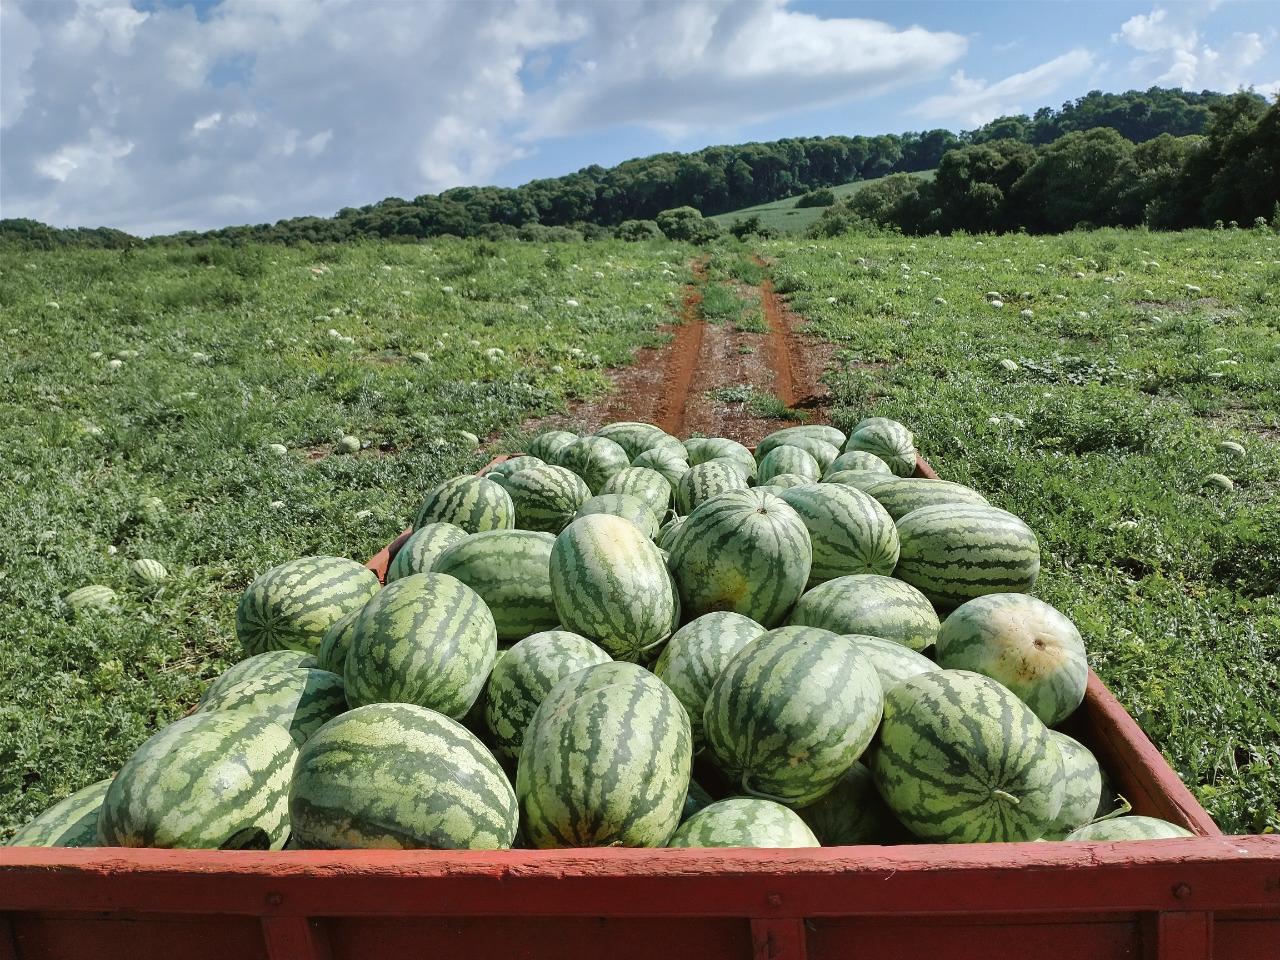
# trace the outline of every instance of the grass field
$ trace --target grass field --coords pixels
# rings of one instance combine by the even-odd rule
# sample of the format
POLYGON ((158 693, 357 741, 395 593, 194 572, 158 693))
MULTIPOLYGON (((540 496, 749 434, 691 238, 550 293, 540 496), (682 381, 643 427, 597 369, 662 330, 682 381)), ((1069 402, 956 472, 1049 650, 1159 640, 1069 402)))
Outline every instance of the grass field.
MULTIPOLYGON (((767 203, 740 209, 709 217, 727 229, 734 221, 755 215, 760 217, 762 225, 783 233, 801 233, 818 220, 826 208, 820 207, 797 208, 795 204, 799 195, 767 203)), ((854 194, 879 180, 873 179, 843 184, 830 188, 839 200, 854 194)), ((929 169, 912 175, 931 180, 935 172, 929 169)))

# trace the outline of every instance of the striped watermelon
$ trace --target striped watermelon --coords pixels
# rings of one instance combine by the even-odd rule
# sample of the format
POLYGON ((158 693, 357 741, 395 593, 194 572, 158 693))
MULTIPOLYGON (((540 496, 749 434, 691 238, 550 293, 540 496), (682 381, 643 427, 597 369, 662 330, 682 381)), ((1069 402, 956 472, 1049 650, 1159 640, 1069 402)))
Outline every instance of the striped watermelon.
POLYGON ((878 473, 884 476, 891 476, 892 472, 887 464, 877 456, 866 451, 856 450, 851 450, 836 457, 825 469, 823 480, 832 474, 844 471, 864 471, 878 473))
MULTIPOLYGON (((510 529, 516 526, 515 509, 511 498, 503 486, 491 479, 468 474, 447 480, 429 491, 418 509, 413 526, 415 530, 434 522, 447 522, 455 525, 470 533, 499 529, 510 529)), ((529 472, 520 470, 516 475, 529 472)))
POLYGON ((160 730, 138 748, 115 777, 104 798, 98 822, 98 840, 105 846, 209 849, 280 849, 289 837, 288 787, 298 749, 288 730, 268 717, 246 710, 219 710, 194 713, 160 730))
POLYGON ((654 539, 655 544, 664 551, 669 551, 679 530, 687 520, 687 516, 676 516, 664 523, 659 530, 658 534, 654 539))
POLYGON ((827 425, 817 424, 804 424, 774 431, 762 439, 756 448, 757 456, 762 457, 777 446, 790 443, 796 438, 809 438, 819 440, 839 448, 845 444, 846 436, 838 429, 827 425))
POLYGON ((1071 832, 1093 821, 1103 800, 1103 780, 1100 767, 1092 752, 1074 739, 1060 732, 1051 730, 1050 734, 1058 748, 1064 762, 1065 782, 1063 802, 1058 814, 1045 834, 1045 839, 1062 840, 1071 832))
POLYGON ((548 463, 555 463, 555 459, 558 452, 579 439, 577 434, 561 430, 551 430, 540 434, 531 441, 527 447, 527 454, 540 458, 548 463))
POLYGON ((887 576, 864 574, 837 578, 816 587, 802 596, 790 615, 789 624, 818 627, 840 634, 864 634, 896 641, 916 651, 923 650, 936 641, 940 621, 927 597, 908 584, 887 576))
POLYGON ((360 613, 343 674, 348 702, 353 707, 382 702, 411 703, 441 712, 456 719, 464 716, 480 692, 496 656, 496 630, 491 612, 477 593, 453 577, 436 573, 410 575, 384 588, 360 613))
POLYGON ((204 711, 247 710, 277 722, 290 732, 300 746, 325 723, 345 711, 347 707, 342 678, 338 675, 325 670, 309 668, 293 670, 245 680, 224 688, 204 701, 199 709, 204 711))
POLYGON ((747 489, 748 482, 734 462, 722 460, 700 463, 686 472, 680 479, 675 489, 675 502, 677 514, 689 515, 700 505, 715 496, 730 490, 747 489))
POLYGON ((664 846, 678 825, 690 783, 691 745, 688 717, 674 694, 645 668, 629 663, 606 663, 580 670, 559 681, 542 702, 528 726, 518 768, 516 788, 523 810, 522 824, 526 838, 534 848, 598 846, 664 846))
POLYGON ((902 477, 886 476, 883 480, 866 485, 862 489, 877 500, 896 521, 919 507, 958 503, 990 505, 984 496, 968 486, 947 481, 914 477, 902 477))
POLYGON ((605 425, 596 431, 595 436, 608 439, 621 446, 629 458, 633 458, 640 453, 653 448, 669 445, 680 445, 678 440, 670 436, 658 427, 649 423, 620 421, 605 425))
POLYGON ((500 530, 475 534, 445 550, 433 563, 431 572, 453 577, 473 590, 484 602, 492 616, 499 642, 510 642, 560 625, 551 594, 549 563, 555 537, 548 533, 522 530, 500 530))
POLYGON ((872 844, 885 845, 913 842, 914 838, 896 818, 877 792, 872 774, 862 762, 855 762, 828 792, 811 804, 798 808, 797 812, 823 846, 838 846, 872 844))
POLYGON ((1181 838, 1195 836, 1191 832, 1182 827, 1161 819, 1147 816, 1125 816, 1088 824, 1065 836, 1066 841, 1110 842, 1119 841, 1132 841, 1181 838))
MULTIPOLYGON (((757 491, 769 494, 776 497, 789 487, 773 484, 763 484, 751 488, 757 491)), ((806 479, 806 483, 811 482, 806 479)))
POLYGON ((665 647, 654 668, 654 673, 671 688, 688 712, 695 750, 700 750, 703 742, 703 715, 706 701, 713 683, 737 651, 764 632, 764 628, 749 618, 733 612, 712 612, 694 619, 677 631, 665 647))
POLYGON ((353 611, 332 625, 325 633, 315 659, 315 666, 322 670, 334 673, 340 677, 344 674, 346 659, 360 611, 353 611))
POLYGON ((328 628, 347 614, 360 608, 379 590, 378 578, 371 570, 352 560, 325 556, 312 556, 292 560, 271 569, 254 580, 242 596, 237 609, 235 625, 237 635, 247 657, 270 650, 293 649, 315 654, 328 628))
POLYGON ((759 636, 737 652, 713 683, 704 711, 705 736, 713 757, 730 782, 746 793, 794 805, 809 804, 828 791, 865 751, 880 722, 885 699, 875 670, 850 642, 827 631, 804 627, 784 627, 759 636))
POLYGON ((1076 625, 1050 605, 1023 593, 995 593, 971 600, 956 608, 942 624, 937 641, 937 660, 944 668, 971 670, 993 678, 1022 699, 1046 725, 1056 725, 1072 713, 1083 700, 1089 672, 1084 645, 1076 625))
POLYGON ((744 614, 769 629, 781 623, 802 592, 809 576, 812 554, 807 529, 798 514, 779 498, 754 490, 731 490, 706 501, 691 514, 672 543, 669 565, 675 577, 685 615, 691 619, 713 611, 729 611, 744 614))
POLYGON ((617 517, 600 514, 575 519, 556 540, 551 552, 550 578, 555 607, 565 628, 591 639, 616 659, 633 660, 665 641, 679 623, 680 605, 672 581, 659 550, 634 524, 617 517))
POLYGON ((1039 544, 1035 535, 1020 518, 997 508, 978 505, 950 504, 917 509, 897 522, 900 544, 899 563, 893 575, 919 589, 939 608, 952 608, 976 597, 994 593, 1028 592, 1036 581, 1040 564, 1039 544))
POLYGON ((99 584, 91 584, 76 589, 66 595, 64 602, 76 618, 95 612, 109 612, 118 610, 118 595, 111 587, 99 584))
POLYGON ((905 477, 913 475, 916 467, 916 454, 913 436, 909 430, 899 422, 886 418, 867 418, 857 424, 852 431, 844 448, 844 452, 861 451, 872 453, 888 464, 894 474, 905 477))
POLYGON ((873 666, 881 682, 882 689, 886 692, 897 684, 918 675, 943 669, 930 659, 895 641, 873 636, 853 634, 845 636, 873 666))
POLYGON ((102 804, 112 780, 108 778, 85 787, 53 805, 17 831, 7 844, 11 846, 58 847, 86 847, 97 845, 97 825, 102 804))
POLYGON ((710 794, 695 781, 691 779, 682 809, 681 818, 681 824, 700 810, 708 806, 714 801, 710 794))
POLYGON ((397 552, 388 567, 385 580, 388 584, 407 575, 429 572, 435 559, 449 547, 470 535, 462 528, 447 522, 429 523, 414 531, 397 552))
POLYGON ((302 849, 460 849, 493 850, 510 848, 519 822, 514 792, 498 763, 479 740, 463 726, 435 711, 404 703, 380 703, 354 709, 323 726, 300 751, 288 799, 295 844, 302 849))
POLYGON ((917 837, 934 842, 1030 841, 1041 837, 1052 825, 1064 800, 1065 776, 1062 758, 1047 728, 1019 699, 992 679, 967 671, 945 670, 918 675, 891 688, 886 695, 883 723, 876 747, 868 757, 880 793, 898 817, 917 837))
POLYGON ((811 478, 797 474, 784 473, 774 476, 769 479, 767 484, 760 484, 758 488, 767 486, 781 490, 811 484, 815 481, 811 478))
POLYGON ((630 467, 614 475, 601 490, 601 494, 623 494, 636 497, 644 502, 659 520, 663 518, 670 508, 673 494, 673 486, 660 472, 644 467, 630 467))
MULTIPOLYGON (((824 440, 812 437, 799 436, 793 438, 783 445, 797 448, 806 452, 816 461, 821 471, 825 472, 840 454, 840 448, 824 440)), ((762 458, 762 455, 757 452, 757 456, 762 458)))
POLYGON ((804 821, 792 810, 771 800, 749 797, 735 797, 710 804, 682 822, 666 846, 674 848, 736 847, 779 848, 818 847, 818 841, 804 821))
POLYGON ((273 650, 244 659, 231 666, 216 678, 205 690, 200 700, 201 704, 221 690, 242 680, 269 675, 315 664, 317 659, 307 652, 294 650, 273 650))
POLYGON ((599 493, 604 485, 613 475, 630 466, 630 459, 622 446, 604 437, 587 436, 560 450, 556 462, 581 477, 593 493, 599 493))
POLYGON ((726 458, 735 460, 743 464, 750 477, 755 475, 756 465, 755 457, 749 449, 739 442, 726 438, 715 437, 711 438, 691 438, 683 442, 688 454, 688 463, 693 466, 715 459, 726 458))
POLYGON ((496 752, 503 758, 518 760, 528 724, 542 701, 559 680, 581 669, 610 661, 610 655, 589 640, 569 631, 553 630, 532 635, 516 643, 495 665, 486 683, 485 724, 493 737, 496 752))
POLYGON ((884 479, 886 474, 875 470, 853 469, 830 471, 822 477, 822 482, 851 486, 865 492, 867 488, 884 479))
POLYGON ((615 493, 593 496, 580 507, 576 516, 609 515, 630 521, 648 538, 653 539, 659 532, 659 519, 648 503, 635 496, 615 493))
POLYGON ((816 482, 821 475, 822 469, 818 461, 805 450, 789 445, 781 445, 773 449, 760 460, 756 476, 757 482, 763 484, 772 482, 773 477, 785 474, 794 474, 806 477, 812 482, 816 482))
POLYGON ((549 464, 514 473, 502 479, 503 484, 514 504, 517 526, 522 529, 558 534, 574 517, 579 507, 591 497, 591 491, 582 479, 566 468, 549 464))
MULTIPOLYGON (((862 574, 892 574, 898 560, 899 548, 897 529, 887 512, 871 497, 853 488, 837 484, 813 483, 784 490, 779 497, 800 516, 808 531, 812 549, 812 561, 809 584, 814 585, 843 576, 862 574)), ((776 448, 775 453, 785 451, 787 446, 776 448)))
POLYGON ((663 477, 674 491, 680 479, 690 468, 687 458, 687 452, 680 444, 675 447, 663 446, 642 452, 632 460, 632 467, 652 469, 663 477))
POLYGON ((529 455, 514 455, 491 467, 482 474, 487 478, 498 482, 498 477, 503 477, 519 471, 537 466, 543 466, 547 463, 539 457, 529 455))

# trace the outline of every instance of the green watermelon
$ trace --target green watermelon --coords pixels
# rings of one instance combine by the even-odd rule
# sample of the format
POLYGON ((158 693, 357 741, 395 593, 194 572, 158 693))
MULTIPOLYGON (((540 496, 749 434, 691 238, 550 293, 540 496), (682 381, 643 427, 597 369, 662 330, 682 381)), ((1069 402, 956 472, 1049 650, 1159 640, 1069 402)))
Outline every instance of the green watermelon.
POLYGON ((809 804, 828 791, 865 751, 880 722, 884 698, 875 670, 852 643, 827 631, 804 627, 783 627, 760 636, 739 649, 713 683, 704 711, 705 736, 711 753, 728 780, 746 793, 793 805, 809 804))
POLYGON ((846 436, 838 429, 827 425, 815 424, 806 424, 776 430, 762 439, 756 448, 756 456, 763 457, 776 446, 791 443, 798 438, 809 438, 819 440, 839 448, 845 444, 846 436))
POLYGON ((80 789, 47 809, 17 831, 7 844, 11 846, 60 847, 86 847, 97 845, 97 825, 102 804, 112 780, 108 778, 80 789))
POLYGON ((856 424, 842 452, 864 451, 875 455, 886 463, 894 474, 904 477, 911 476, 916 470, 916 454, 913 435, 906 427, 894 420, 879 417, 865 419, 856 424))
POLYGON ((168 580, 170 576, 169 572, 161 562, 154 559, 145 558, 134 560, 130 565, 130 572, 134 579, 139 583, 145 586, 153 586, 168 580))
POLYGON ((761 484, 756 487, 758 489, 765 487, 775 488, 780 490, 812 484, 814 479, 798 474, 779 474, 770 478, 767 484, 761 484))
POLYGON ((558 452, 579 439, 577 434, 561 430, 551 430, 540 434, 529 443, 527 449, 528 454, 539 458, 549 463, 555 463, 555 458, 558 452))
POLYGON ((812 803, 797 809, 798 814, 810 828, 823 846, 886 845, 912 842, 913 838, 896 818, 875 789, 874 777, 862 762, 855 762, 828 792, 812 803))
POLYGON ((98 841, 105 846, 210 849, 280 849, 289 836, 288 788, 298 750, 290 731, 269 717, 243 709, 200 711, 159 730, 133 753, 111 784, 104 799, 98 822, 98 841))
POLYGON ((485 722, 494 739, 495 750, 501 757, 518 760, 528 725, 541 702, 559 680, 579 670, 612 660, 606 652, 587 639, 569 631, 553 630, 532 635, 516 643, 495 664, 486 684, 485 722))
POLYGON ((943 669, 930 659, 896 641, 868 635, 851 634, 845 636, 873 666, 881 682, 882 689, 886 692, 897 684, 918 675, 943 669))
POLYGON ((821 482, 851 486, 864 492, 871 486, 885 479, 885 474, 876 470, 854 469, 845 469, 836 471, 830 471, 824 475, 821 482))
POLYGON ((483 474, 486 478, 496 481, 500 478, 522 470, 529 469, 536 466, 546 466, 545 461, 538 457, 530 455, 514 455, 491 467, 483 474))
MULTIPOLYGON (((813 483, 786 489, 778 496, 801 516, 809 534, 813 557, 809 580, 811 586, 843 576, 862 574, 892 574, 898 559, 899 549, 897 529, 889 515, 874 499, 855 489, 838 484, 813 483)), ((775 450, 779 452, 789 449, 784 446, 775 450)))
POLYGON ((385 580, 388 584, 408 575, 429 572, 435 559, 447 549, 470 535, 460 527, 448 522, 433 522, 415 530, 397 552, 389 564, 385 580))
POLYGON ((860 450, 851 450, 836 457, 825 469, 823 480, 833 474, 845 471, 853 471, 878 473, 884 476, 891 476, 892 472, 887 464, 874 454, 860 450))
POLYGON ((629 459, 647 450, 668 445, 679 445, 679 442, 655 425, 638 422, 627 422, 623 421, 604 425, 594 435, 610 440, 622 447, 629 459))
POLYGON ((757 482, 763 484, 770 483, 775 476, 787 474, 794 474, 806 477, 812 482, 816 482, 821 475, 822 469, 818 461, 805 450, 789 445, 781 445, 773 449, 760 460, 756 476, 757 482))
POLYGON ((501 480, 515 507, 517 526, 522 529, 558 534, 574 517, 579 507, 591 497, 591 491, 582 479, 566 468, 549 464, 510 474, 501 480))
POLYGON ((243 680, 222 689, 202 702, 199 711, 247 710, 273 720, 288 730, 300 746, 326 722, 347 709, 342 677, 329 671, 313 668, 300 668, 292 670, 243 680))
POLYGON ((1040 563, 1039 543, 1035 535, 1019 517, 993 507, 962 504, 949 504, 916 509, 897 522, 901 553, 894 575, 921 590, 938 608, 947 609, 986 594, 1030 591, 1038 575, 1040 563))
POLYGON ((633 496, 644 502, 659 520, 665 516, 670 508, 673 494, 673 486, 661 473, 649 468, 633 466, 617 473, 602 488, 601 494, 623 494, 633 496))
POLYGON ((493 850, 510 848, 516 834, 518 811, 512 787, 495 759, 474 735, 456 722, 432 710, 405 703, 380 703, 357 708, 327 723, 302 747, 288 798, 295 844, 301 849, 456 849, 493 850))
POLYGON ((958 483, 934 479, 886 476, 882 480, 865 485, 862 489, 881 504, 896 522, 912 511, 921 507, 957 503, 989 505, 985 497, 973 489, 958 483))
POLYGON ((334 673, 341 677, 344 673, 346 659, 354 632, 355 624, 360 611, 353 611, 331 625, 322 639, 320 647, 315 657, 315 666, 322 670, 334 673))
POLYGON ((715 438, 692 438, 684 442, 687 451, 690 467, 716 459, 731 459, 742 465, 749 480, 756 475, 756 459, 747 447, 731 439, 717 437, 715 438))
POLYGON ((350 612, 360 609, 379 590, 378 578, 371 570, 352 560, 325 556, 312 556, 293 560, 272 568, 251 583, 239 601, 235 624, 236 632, 247 657, 270 650, 293 649, 315 654, 328 628, 350 612))
POLYGON ((684 516, 676 516, 662 525, 654 541, 659 548, 665 551, 669 551, 678 532, 688 518, 684 516))
POLYGON ((496 655, 496 628, 490 611, 477 593, 452 576, 432 573, 410 575, 384 588, 360 613, 345 666, 344 678, 348 702, 353 707, 382 702, 411 703, 434 710, 456 719, 463 718, 483 687, 496 655))
POLYGON ((989 678, 967 671, 946 670, 921 674, 892 687, 886 695, 883 723, 876 746, 868 757, 880 793, 897 817, 918 837, 933 842, 1028 841, 1038 839, 1052 826, 1063 801, 1065 782, 1063 760, 1047 728, 1016 696, 989 678))
MULTIPOLYGON (((821 471, 825 472, 840 454, 839 447, 819 438, 798 436, 790 439, 784 446, 790 446, 807 452, 817 463, 821 471)), ((766 455, 761 455, 757 450, 757 457, 761 458, 766 455)))
POLYGON ((916 651, 923 650, 935 642, 939 628, 939 618, 928 598, 910 585, 891 577, 872 574, 862 574, 829 580, 804 594, 794 608, 789 619, 790 624, 818 627, 840 634, 864 634, 896 641, 916 651))
POLYGON ((632 460, 632 467, 652 469, 663 477, 674 491, 680 479, 690 468, 687 458, 687 451, 679 444, 674 447, 662 446, 642 452, 632 460))
POLYGON ((559 620, 552 597, 549 575, 549 562, 555 537, 548 533, 520 530, 499 530, 475 534, 448 548, 435 559, 431 572, 454 577, 477 593, 492 614, 499 642, 513 642, 534 633, 559 626, 559 620))
POLYGON ((1104 842, 1172 839, 1195 836, 1191 832, 1182 827, 1161 819, 1147 816, 1125 816, 1087 824, 1068 834, 1064 840, 1071 841, 1104 842))
POLYGON ((617 659, 636 660, 645 652, 664 642, 679 623, 680 605, 670 574, 657 547, 633 524, 618 517, 598 513, 575 520, 557 538, 551 552, 550 567, 551 588, 556 609, 565 628, 593 640, 617 659))
POLYGON ((657 536, 660 527, 658 516, 654 513, 649 504, 637 497, 627 494, 613 494, 594 495, 580 507, 577 513, 577 517, 596 515, 609 515, 630 521, 647 537, 651 539, 657 536))
POLYGON ((1076 710, 1083 700, 1089 672, 1083 640, 1074 624, 1051 605, 1022 593, 995 593, 971 600, 956 608, 943 622, 937 638, 937 660, 944 668, 971 670, 993 678, 1021 698, 1046 725, 1056 725, 1076 710))
POLYGON ((681 823, 686 821, 697 812, 714 802, 710 794, 695 781, 691 779, 682 810, 681 823))
POLYGON ((749 797, 735 797, 710 804, 680 824, 666 846, 675 848, 716 847, 796 848, 820 846, 818 841, 804 821, 792 810, 771 800, 749 797))
POLYGON ((587 436, 559 451, 557 462, 583 479, 593 494, 599 493, 604 485, 613 475, 630 466, 630 460, 624 448, 613 441, 601 436, 587 436))
POLYGON ((748 481, 734 463, 727 461, 710 461, 691 467, 679 480, 675 489, 676 513, 687 516, 708 499, 730 490, 747 489, 748 481))
POLYGON ((250 678, 265 676, 315 664, 317 659, 305 651, 291 650, 273 650, 243 659, 230 667, 212 681, 205 690, 200 700, 201 704, 224 688, 250 678))
MULTIPOLYGON (((429 491, 418 509, 413 526, 415 530, 434 522, 446 522, 456 525, 468 533, 514 528, 516 524, 515 508, 511 497, 503 486, 491 479, 468 474, 447 480, 429 491)), ((516 475, 524 474, 530 471, 519 471, 516 475)))
POLYGON ((1045 834, 1045 838, 1055 840, 1064 839, 1069 833, 1093 821, 1103 800, 1103 781, 1101 769, 1093 753, 1074 739, 1060 732, 1051 730, 1050 734, 1058 748, 1064 762, 1065 782, 1063 802, 1058 814, 1045 834))
POLYGON ((808 531, 799 515, 781 499, 755 490, 732 490, 709 499, 691 514, 670 547, 670 566, 679 590, 685 617, 694 618, 713 611, 731 611, 747 616, 769 629, 783 622, 808 581, 812 557, 808 531))
POLYGON ((586 668, 561 679, 546 696, 527 727, 515 784, 523 810, 522 826, 527 839, 534 848, 601 846, 664 846, 678 825, 690 783, 691 745, 688 717, 674 694, 645 668, 629 663, 606 663, 586 668))
POLYGON ((77 588, 66 595, 64 601, 74 616, 79 617, 92 612, 108 612, 116 610, 118 605, 118 596, 114 590, 98 583, 77 588))
POLYGON ((733 612, 712 612, 694 619, 677 631, 665 647, 654 668, 654 673, 671 688, 688 712, 695 751, 701 749, 703 738, 703 715, 706 701, 713 683, 737 651, 764 632, 764 628, 749 618, 733 612))

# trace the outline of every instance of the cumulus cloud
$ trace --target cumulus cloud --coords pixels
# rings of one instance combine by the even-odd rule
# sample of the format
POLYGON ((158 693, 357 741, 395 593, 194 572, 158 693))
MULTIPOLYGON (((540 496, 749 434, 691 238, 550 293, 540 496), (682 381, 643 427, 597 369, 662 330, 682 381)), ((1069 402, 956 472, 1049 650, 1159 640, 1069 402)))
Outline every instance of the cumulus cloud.
POLYGON ((1030 69, 993 82, 968 76, 961 70, 952 75, 949 92, 927 98, 914 109, 914 114, 930 120, 944 122, 958 122, 970 127, 980 125, 999 116, 1024 112, 1041 104, 1045 98, 1068 82, 1088 73, 1095 68, 1095 57, 1087 50, 1075 49, 1030 69))
MULTIPOLYGON (((1112 40, 1128 46, 1139 53, 1130 63, 1130 73, 1150 78, 1152 82, 1189 89, 1235 90, 1249 84, 1249 70, 1263 59, 1267 50, 1262 35, 1256 32, 1236 32, 1212 45, 1202 37, 1199 21, 1211 10, 1184 5, 1172 10, 1156 7, 1150 13, 1135 15, 1124 22, 1112 40)), ((1257 89, 1264 91, 1274 88, 1275 84, 1263 84, 1257 89)))

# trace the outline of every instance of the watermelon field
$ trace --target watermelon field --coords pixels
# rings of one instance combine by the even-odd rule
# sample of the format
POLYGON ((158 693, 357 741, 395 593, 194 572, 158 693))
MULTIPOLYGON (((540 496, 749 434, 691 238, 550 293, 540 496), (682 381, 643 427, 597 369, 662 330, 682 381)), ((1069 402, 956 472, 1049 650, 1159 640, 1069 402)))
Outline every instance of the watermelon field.
MULTIPOLYGON (((1041 557, 1035 593, 1078 626, 1090 661, 1226 832, 1280 831, 1280 238, 1269 231, 1167 233, 1101 231, 1053 237, 862 237, 695 248, 666 243, 539 244, 441 240, 423 244, 0 252, 0 405, 9 442, 0 463, 0 495, 7 533, 0 551, 0 841, 57 800, 115 773, 152 734, 190 712, 215 679, 266 634, 254 577, 290 559, 323 554, 365 561, 412 522, 420 529, 471 506, 472 489, 436 486, 546 435, 545 426, 585 422, 594 403, 671 418, 662 375, 640 389, 643 368, 665 373, 664 342, 700 354, 721 349, 721 362, 686 370, 677 404, 715 410, 717 433, 754 443, 779 426, 826 419, 845 434, 869 417, 909 424, 916 446, 943 478, 967 485, 1035 530, 1041 557), (790 306, 786 344, 755 332, 775 292, 790 306), (810 374, 820 405, 782 386, 810 374)), ((612 657, 639 660, 667 638, 677 612, 650 605, 655 620, 612 646, 613 612, 584 601, 571 619, 562 608, 537 625, 493 619, 502 646, 538 630, 548 651, 594 663, 592 676, 628 692, 638 716, 678 716, 683 691, 628 663, 602 664, 567 631, 595 637, 612 657)), ((696 557, 693 542, 603 516, 554 538, 568 518, 521 532, 520 550, 549 558, 552 590, 571 592, 602 536, 637 538, 628 569, 646 584, 664 546, 674 565, 709 571, 679 584, 684 607, 713 610, 714 557, 696 557)), ((555 764, 524 764, 510 784, 488 750, 466 760, 502 815, 474 826, 476 836, 512 836, 516 794, 529 814, 529 840, 563 842, 554 810, 532 806, 557 778, 555 764)), ((407 723, 382 674, 347 668, 347 712, 306 743, 298 764, 321 772, 344 747, 335 724, 407 723)), ((745 785, 754 773, 729 727, 654 723, 677 753, 704 742, 745 785)), ((759 456, 765 482, 807 522, 814 507, 790 480, 809 463, 784 444, 759 456)), ((781 621, 810 576, 838 576, 839 555, 814 547, 803 572, 769 571, 794 594, 758 598, 766 620, 781 621)), ((806 654, 845 669, 808 626, 770 632, 772 666, 806 654)), ((805 803, 831 787, 791 775, 753 791, 805 803)), ((590 443, 565 463, 597 493, 612 479, 590 443)), ((735 530, 767 494, 729 490, 716 523, 735 530)), ((510 758, 528 717, 488 716, 499 757, 510 758)), ((484 533, 438 546, 458 571, 484 559, 484 533)), ((886 704, 884 738, 914 736, 905 695, 886 704)), ((553 702, 534 715, 526 739, 588 736, 558 727, 553 702)), ((389 587, 365 608, 371 625, 405 615, 389 587)), ((489 680, 491 710, 503 682, 525 683, 509 653, 489 680)), ((442 717, 411 749, 458 738, 460 728, 442 717)), ((200 714, 214 736, 243 736, 226 714, 200 714)), ((331 828, 304 794, 297 800, 315 837, 331 828)), ((869 694, 850 685, 839 708, 856 715, 869 694)), ((711 462, 708 482, 737 487, 734 470, 711 462)), ((936 681, 920 697, 958 697, 954 682, 936 681)), ((559 697, 598 698, 599 688, 583 680, 559 697)), ((705 843, 695 825, 681 827, 672 845, 705 843)), ((995 683, 973 694, 1002 704, 1013 697, 995 683)), ((795 818, 766 828, 812 840, 795 818)), ((754 816, 725 799, 727 824, 754 816)), ((665 461, 655 446, 642 464, 661 474, 665 461)), ((416 668, 423 682, 441 683, 442 667, 416 668)), ((436 592, 452 617, 468 602, 436 592)), ((289 737, 275 736, 273 759, 293 751, 289 737)), ((897 777, 886 747, 876 776, 897 777)), ((465 714, 474 690, 444 712, 465 714)), ((675 502, 702 494, 677 484, 675 502)), ((339 709, 317 697, 317 718, 339 709)), ((658 677, 679 653, 669 644, 658 677)), ((518 500, 516 471, 503 484, 518 500)), ((758 667, 736 657, 742 678, 758 667)))

